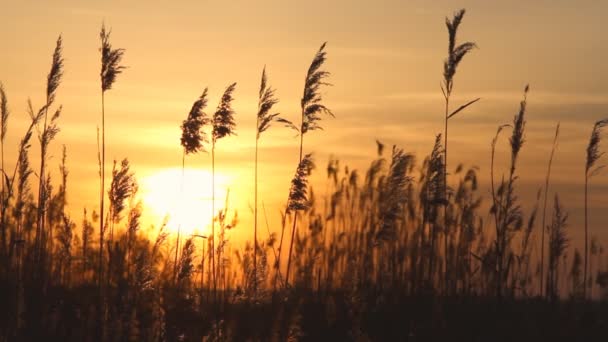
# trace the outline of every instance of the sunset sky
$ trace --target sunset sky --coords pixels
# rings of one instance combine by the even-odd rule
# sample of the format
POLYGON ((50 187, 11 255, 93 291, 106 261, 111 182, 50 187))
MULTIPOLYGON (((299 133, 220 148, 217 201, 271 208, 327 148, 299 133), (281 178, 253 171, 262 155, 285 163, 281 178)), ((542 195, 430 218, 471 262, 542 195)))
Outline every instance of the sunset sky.
MULTIPOLYGON (((552 172, 551 197, 557 191, 570 215, 569 230, 576 246, 581 246, 585 150, 594 121, 608 116, 608 37, 605 33, 608 2, 594 1, 314 1, 190 1, 4 1, 0 23, 0 79, 7 92, 11 114, 6 149, 8 169, 12 171, 19 141, 28 124, 27 99, 31 98, 36 109, 43 105, 46 79, 58 34, 64 37, 65 76, 56 101, 65 107, 59 123, 61 131, 51 148, 50 169, 57 175, 62 145, 67 145, 69 170, 68 201, 74 220, 80 221, 83 207, 97 211, 98 199, 96 128, 100 123, 99 32, 102 22, 112 29, 111 44, 126 49, 124 63, 128 67, 106 95, 106 174, 110 174, 112 160, 128 157, 140 182, 148 224, 159 224, 172 199, 178 198, 181 167, 180 124, 203 89, 209 87, 209 113, 213 112, 225 87, 236 81, 235 103, 238 135, 218 141, 216 163, 220 191, 230 188, 231 205, 242 219, 236 237, 250 240, 253 199, 253 169, 257 96, 262 68, 266 65, 271 85, 276 88, 280 101, 276 108, 286 118, 299 123, 299 103, 306 71, 318 47, 327 40, 327 68, 333 86, 323 89, 325 101, 337 118, 322 120, 323 129, 305 136, 304 151, 314 153, 319 167, 312 180, 321 197, 325 186, 325 166, 331 153, 344 164, 363 172, 375 156, 375 139, 416 153, 419 162, 431 151, 435 135, 443 131, 442 64, 448 48, 444 19, 462 6, 468 10, 458 35, 461 41, 474 41, 480 47, 465 57, 456 74, 453 104, 457 106, 479 96, 483 99, 450 122, 449 165, 451 171, 459 164, 480 166, 481 194, 489 202, 488 183, 491 141, 499 124, 510 123, 517 111, 525 84, 530 84, 526 142, 521 152, 519 190, 527 217, 544 179, 556 123, 561 122, 561 134, 552 172)), ((277 229, 279 207, 284 205, 298 158, 298 141, 293 132, 275 124, 260 140, 260 200, 265 203, 272 229, 277 229)), ((210 155, 202 154, 187 157, 186 197, 198 201, 190 207, 208 225, 210 155)), ((608 171, 592 179, 590 197, 590 233, 608 242, 608 171)), ((503 135, 498 151, 500 173, 507 173, 507 135, 503 135)), ((37 170, 38 146, 35 142, 31 158, 37 170)))

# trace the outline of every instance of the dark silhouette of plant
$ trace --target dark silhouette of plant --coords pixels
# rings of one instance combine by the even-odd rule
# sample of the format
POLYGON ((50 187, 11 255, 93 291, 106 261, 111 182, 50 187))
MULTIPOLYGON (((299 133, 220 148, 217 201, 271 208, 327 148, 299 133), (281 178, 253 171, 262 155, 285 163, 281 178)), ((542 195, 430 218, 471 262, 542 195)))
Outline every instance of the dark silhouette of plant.
MULTIPOLYGON (((195 154, 202 151, 206 152, 204 145, 209 142, 207 134, 204 130, 211 122, 211 117, 210 119, 205 111, 208 100, 207 101, 208 88, 205 88, 201 96, 194 102, 190 111, 186 119, 182 122, 181 129, 182 129, 181 144, 183 148, 182 161, 182 177, 180 194, 183 195, 185 164, 185 156, 191 154, 195 154)), ((178 255, 180 243, 181 223, 179 221, 176 241, 174 265, 174 281, 177 281, 178 269, 178 255)))
POLYGON ((556 129, 555 133, 551 152, 548 164, 547 172, 545 180, 544 197, 542 220, 541 231, 541 250, 540 273, 540 285, 539 294, 542 298, 544 289, 543 290, 544 270, 544 256, 545 234, 544 230, 546 226, 545 225, 546 212, 548 192, 549 190, 549 182, 551 170, 552 163, 555 151, 557 149, 559 133, 560 123, 558 123, 556 129))
POLYGON ((524 97, 520 104, 520 108, 518 114, 513 118, 512 133, 510 138, 511 156, 509 174, 507 181, 502 181, 498 189, 494 192, 493 169, 494 151, 496 142, 499 134, 503 126, 499 128, 492 144, 492 160, 491 173, 494 205, 490 210, 495 217, 496 229, 496 238, 494 247, 496 267, 495 288, 497 297, 501 298, 504 293, 504 284, 506 283, 511 264, 512 254, 510 250, 510 242, 515 232, 520 231, 523 225, 523 215, 521 206, 517 203, 518 199, 515 193, 515 184, 517 177, 515 173, 520 150, 524 143, 525 129, 525 116, 529 86, 526 86, 524 90, 524 97))
MULTIPOLYGON (((321 69, 326 60, 326 53, 325 49, 326 43, 323 43, 313 59, 306 76, 303 94, 301 101, 301 123, 299 131, 300 135, 299 154, 299 159, 298 164, 301 164, 303 156, 303 139, 306 132, 323 128, 318 124, 321 119, 321 114, 326 114, 334 117, 332 111, 322 103, 322 96, 320 92, 321 85, 331 85, 324 80, 331 75, 329 72, 321 69)), ((288 256, 287 270, 290 269, 291 252, 293 248, 293 237, 296 236, 295 231, 297 223, 297 210, 294 214, 292 230, 292 240, 290 243, 290 252, 288 256)), ((286 285, 289 281, 288 276, 290 272, 287 271, 285 281, 286 285)), ((282 252, 279 249, 279 258, 282 252)))
POLYGON ((549 240, 549 257, 548 268, 547 291, 548 297, 554 300, 559 296, 558 292, 559 262, 567 247, 568 243, 568 239, 566 235, 566 231, 568 215, 563 209, 557 195, 556 194, 554 202, 554 211, 551 225, 547 227, 549 240))
POLYGON ((394 241, 398 236, 397 232, 403 212, 406 208, 408 197, 407 193, 411 185, 412 179, 408 174, 412 171, 414 164, 414 156, 406 153, 402 150, 393 145, 391 164, 385 185, 384 194, 380 201, 380 227, 375 238, 380 242, 394 241))
MULTIPOLYGON (((46 96, 46 101, 44 107, 44 120, 40 122, 36 125, 40 147, 40 170, 38 174, 39 181, 38 192, 36 235, 36 258, 40 259, 44 250, 44 246, 46 242, 45 231, 45 212, 47 208, 47 200, 50 195, 45 190, 49 187, 45 182, 47 153, 50 143, 59 131, 56 121, 59 117, 61 112, 61 105, 52 116, 49 123, 48 112, 55 100, 57 91, 63 75, 64 61, 62 55, 62 39, 60 35, 56 42, 56 46, 53 55, 51 68, 47 77, 46 96), (38 127, 41 123, 42 127, 38 127)), ((52 243, 52 239, 49 239, 52 243)))
POLYGON ((597 121, 594 125, 587 148, 585 169, 584 212, 585 245, 584 250, 583 286, 583 297, 587 299, 588 257, 588 183, 590 178, 597 174, 603 169, 604 165, 596 165, 597 161, 603 156, 604 152, 600 152, 600 144, 602 135, 602 131, 608 124, 608 118, 597 121))
MULTIPOLYGON (((434 273, 434 269, 436 254, 435 240, 437 235, 440 230, 438 226, 439 224, 438 220, 440 208, 445 206, 444 199, 444 193, 445 189, 444 184, 444 170, 445 168, 443 147, 441 141, 442 136, 439 133, 436 137, 434 145, 430 155, 425 159, 423 167, 424 171, 420 178, 421 186, 419 200, 422 207, 422 230, 426 229, 426 225, 430 223, 430 240, 428 270, 428 276, 432 277, 434 273)), ((431 284, 431 278, 427 280, 431 284)), ((424 234, 420 234, 422 239, 424 234)))
POLYGON ((232 83, 225 89, 217 108, 213 116, 212 143, 212 196, 211 239, 209 240, 211 243, 211 257, 213 281, 214 297, 217 293, 217 279, 215 261, 215 242, 216 238, 215 233, 215 147, 218 140, 231 135, 235 135, 235 129, 236 125, 234 119, 235 112, 232 107, 233 93, 236 87, 236 83, 232 83))
POLYGON ((110 40, 111 30, 106 31, 105 24, 103 24, 100 32, 101 48, 101 69, 100 73, 101 87, 101 142, 100 165, 100 209, 99 213, 100 217, 99 222, 100 226, 99 231, 99 246, 99 280, 100 292, 103 275, 103 251, 105 226, 106 222, 104 218, 105 213, 104 209, 105 187, 105 92, 111 89, 118 75, 122 73, 125 68, 121 63, 125 50, 121 48, 115 49, 111 45, 110 40))
MULTIPOLYGON (((294 176, 291 182, 287 207, 287 214, 294 212, 294 221, 295 223, 298 211, 303 211, 310 208, 308 193, 308 178, 315 167, 314 162, 312 158, 312 154, 307 154, 299 163, 294 176)), ((293 252, 293 243, 295 239, 296 226, 294 222, 294 228, 292 229, 292 233, 290 247, 288 255, 287 268, 285 276, 286 286, 289 282, 289 278, 292 252, 293 252)))
MULTIPOLYGON (((444 198, 447 211, 448 191, 447 173, 448 157, 448 120, 460 112, 481 99, 477 98, 461 106, 450 113, 450 99, 453 89, 453 83, 457 68, 464 56, 477 46, 472 42, 467 42, 457 45, 456 41, 458 28, 465 13, 465 9, 462 9, 455 13, 452 19, 446 18, 446 26, 448 30, 449 41, 448 48, 448 56, 444 62, 443 82, 441 88, 445 102, 444 155, 444 161, 446 166, 444 169, 444 198)), ((447 213, 444 211, 444 237, 445 259, 445 285, 447 290, 448 285, 449 275, 447 255, 448 249, 448 234, 447 213)))
MULTIPOLYGON (((272 122, 277 122, 282 123, 291 128, 297 130, 297 128, 290 121, 280 117, 280 113, 271 113, 273 106, 278 103, 274 89, 268 84, 266 72, 266 67, 264 67, 261 78, 256 125, 255 157, 254 168, 254 223, 253 262, 252 271, 254 275, 258 274, 257 270, 258 238, 257 239, 258 231, 258 147, 260 138, 263 132, 270 128, 272 122)), ((256 293, 257 287, 257 282, 253 282, 253 292, 256 293)))

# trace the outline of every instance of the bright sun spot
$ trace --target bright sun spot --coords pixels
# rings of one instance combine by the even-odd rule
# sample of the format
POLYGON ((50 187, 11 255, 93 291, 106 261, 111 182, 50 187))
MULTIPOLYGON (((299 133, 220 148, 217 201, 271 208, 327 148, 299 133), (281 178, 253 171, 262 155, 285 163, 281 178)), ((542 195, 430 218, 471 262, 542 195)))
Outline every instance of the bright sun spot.
MULTIPOLYGON (((149 175, 141 180, 141 192, 145 208, 149 214, 153 215, 156 222, 162 221, 164 217, 169 216, 167 227, 170 231, 176 232, 179 228, 182 235, 188 235, 196 233, 207 235, 209 231, 211 216, 211 199, 212 179, 211 172, 205 170, 185 169, 182 177, 182 168, 173 168, 159 171, 149 175)), ((229 186, 229 179, 224 175, 216 173, 215 178, 215 213, 223 208, 227 190, 229 186)))

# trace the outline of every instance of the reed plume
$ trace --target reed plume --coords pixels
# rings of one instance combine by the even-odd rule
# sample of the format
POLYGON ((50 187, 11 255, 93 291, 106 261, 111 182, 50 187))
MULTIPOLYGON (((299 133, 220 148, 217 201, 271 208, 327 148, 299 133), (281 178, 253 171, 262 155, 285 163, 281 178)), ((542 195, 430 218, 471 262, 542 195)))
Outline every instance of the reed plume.
POLYGON ((117 161, 114 161, 112 172, 112 179, 108 193, 110 204, 110 221, 117 224, 122 218, 122 214, 127 205, 125 201, 137 192, 137 184, 134 173, 130 169, 130 165, 128 159, 124 158, 118 167, 117 161))
POLYGON ((547 287, 547 294, 552 300, 559 296, 558 290, 559 262, 567 247, 569 239, 567 238, 566 233, 568 214, 565 213, 557 195, 556 194, 554 201, 554 211, 551 224, 548 228, 547 226, 549 239, 549 254, 547 287))
POLYGON ((212 269, 214 296, 217 294, 217 279, 215 263, 215 178, 215 145, 219 139, 235 134, 235 129, 236 125, 234 119, 235 112, 232 107, 233 93, 236 87, 236 83, 232 83, 225 89, 217 108, 213 116, 212 123, 213 124, 212 131, 212 196, 211 235, 210 244, 212 269))
POLYGON ((546 214, 547 200, 549 188, 549 181, 551 172, 551 168, 554 155, 556 149, 557 149, 560 126, 559 122, 556 127, 552 148, 548 164, 547 172, 545 180, 544 197, 541 231, 541 249, 540 272, 540 285, 539 294, 542 298, 544 289, 543 287, 544 275, 544 259, 545 231, 544 233, 546 214))
POLYGON ((99 230, 100 234, 99 241, 100 246, 99 253, 99 286, 101 292, 101 287, 103 275, 103 252, 105 223, 104 218, 105 213, 104 209, 105 199, 104 201, 105 193, 105 92, 111 89, 118 75, 122 73, 125 68, 121 63, 125 52, 123 48, 114 49, 110 42, 111 30, 106 30, 104 22, 100 31, 101 49, 100 47, 101 56, 101 68, 100 72, 101 90, 101 142, 100 165, 100 211, 99 230))
POLYGON ((601 171, 605 165, 595 165, 605 152, 600 151, 600 146, 603 130, 608 124, 608 118, 605 118, 596 122, 594 125, 587 148, 585 169, 584 212, 584 222, 585 236, 583 276, 583 297, 586 298, 587 290, 588 257, 588 185, 589 179, 601 171))
POLYGON ((448 120, 471 105, 480 100, 480 97, 470 101, 450 113, 450 98, 453 90, 454 78, 458 67, 464 56, 477 46, 472 42, 467 42, 457 45, 457 33, 466 9, 462 9, 457 12, 455 12, 452 19, 446 18, 446 25, 448 32, 449 43, 448 46, 448 56, 444 62, 443 73, 444 79, 441 88, 444 98, 445 105, 444 132, 444 160, 445 164, 444 173, 444 197, 446 200, 446 205, 444 208, 444 226, 445 270, 445 285, 447 290, 449 276, 448 263, 447 259, 448 239, 447 205, 448 195, 447 168, 448 164, 448 120))
POLYGON ((326 60, 325 42, 321 46, 314 58, 308 70, 306 78, 303 96, 301 100, 302 116, 302 122, 300 130, 302 136, 309 131, 323 128, 318 124, 321 119, 321 114, 326 114, 334 117, 332 111, 322 103, 322 96, 320 92, 320 87, 324 85, 331 85, 324 80, 331 75, 329 72, 321 69, 326 60))
POLYGON ((194 102, 186 120, 183 121, 181 127, 182 131, 181 144, 186 155, 200 152, 205 150, 204 144, 209 142, 207 135, 204 129, 207 125, 211 123, 211 120, 204 110, 206 109, 207 103, 208 88, 205 88, 201 96, 194 102))
MULTIPOLYGON (((314 161, 311 154, 307 154, 299 163, 294 176, 291 182, 287 208, 287 213, 294 212, 294 223, 297 222, 297 212, 309 209, 310 205, 308 195, 308 178, 315 167, 314 161)), ((291 259, 293 249, 293 245, 296 235, 295 223, 294 224, 294 229, 292 229, 292 233, 290 246, 288 256, 287 268, 285 278, 286 285, 288 284, 290 271, 291 259)))
POLYGON ((397 229, 407 204, 409 188, 413 179, 409 174, 412 170, 414 165, 414 156, 405 152, 393 145, 391 165, 390 165, 383 196, 380 205, 380 217, 381 221, 379 229, 376 236, 377 241, 382 242, 392 241, 396 239, 398 235, 397 229))
POLYGON ((102 24, 100 35, 101 43, 102 44, 101 49, 102 65, 100 74, 101 80, 101 86, 102 92, 104 92, 111 89, 118 75, 121 74, 126 67, 120 64, 126 50, 121 48, 113 49, 110 40, 111 30, 106 31, 105 24, 102 24))
POLYGON ((235 130, 234 111, 232 107, 233 93, 236 87, 236 83, 231 83, 225 90, 222 96, 219 104, 213 117, 213 142, 230 135, 235 135, 235 130))

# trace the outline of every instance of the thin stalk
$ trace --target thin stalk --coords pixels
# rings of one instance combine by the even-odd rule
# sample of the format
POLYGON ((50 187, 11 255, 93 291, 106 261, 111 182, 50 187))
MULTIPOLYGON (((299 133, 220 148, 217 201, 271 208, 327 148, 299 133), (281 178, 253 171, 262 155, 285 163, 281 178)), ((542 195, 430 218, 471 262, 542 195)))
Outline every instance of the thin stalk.
POLYGON ((281 231, 280 239, 278 249, 275 274, 273 288, 273 298, 276 291, 278 278, 280 277, 281 259, 283 243, 284 238, 285 226, 286 213, 284 213, 285 216, 283 217, 281 231))
POLYGON ((445 288, 445 295, 448 291, 448 283, 449 279, 448 268, 448 223, 447 214, 449 201, 448 200, 447 172, 448 160, 448 125, 449 105, 449 101, 451 89, 449 89, 445 98, 445 119, 444 142, 444 155, 445 157, 443 174, 444 173, 444 217, 444 244, 445 282, 444 284, 445 288))
POLYGON ((101 291, 102 282, 103 278, 103 258, 104 236, 104 200, 105 178, 105 93, 102 89, 102 98, 101 102, 102 112, 102 123, 101 128, 102 132, 101 155, 101 174, 100 203, 100 219, 99 223, 100 235, 99 266, 99 286, 101 291))
POLYGON ((551 168, 555 150, 558 137, 560 124, 558 123, 554 139, 552 150, 550 156, 546 177, 545 184, 545 188, 543 209, 543 213, 541 231, 541 254, 540 277, 540 286, 539 293, 542 298, 544 295, 543 283, 544 277, 544 249, 545 241, 544 243, 545 236, 546 210, 547 204, 547 200, 549 188, 549 183, 551 168))
POLYGON ((214 297, 214 301, 216 300, 217 290, 216 276, 215 259, 215 238, 214 227, 215 205, 215 138, 213 138, 212 143, 212 200, 211 209, 212 207, 211 224, 211 255, 212 271, 213 287, 214 297))
MULTIPOLYGON (((177 263, 179 247, 180 243, 181 223, 181 221, 182 217, 179 218, 177 233, 176 242, 176 247, 174 261, 174 283, 178 284, 177 283, 177 279, 178 267, 177 263)), ((182 155, 182 171, 180 189, 180 195, 183 199, 184 184, 185 170, 185 157, 186 153, 185 148, 182 155)), ((183 216, 181 214, 180 212, 180 216, 183 216)), ((180 203, 180 207, 181 209, 181 205, 180 203)))
MULTIPOLYGON (((253 261, 253 266, 254 279, 253 289, 255 295, 257 292, 257 245, 258 247, 257 238, 258 210, 258 148, 259 134, 256 134, 255 151, 254 189, 254 238, 253 261)), ((259 127, 259 118, 258 116, 256 127, 259 127)))
POLYGON ((589 176, 587 170, 585 173, 584 196, 584 240, 585 238, 584 245, 584 263, 583 292, 583 298, 587 299, 587 281, 588 259, 588 180, 589 176))
MULTIPOLYGON (((297 222, 297 211, 294 211, 294 215, 293 222, 291 239, 289 251, 288 256, 287 268, 286 272, 285 281, 286 287, 289 283, 289 278, 291 261, 293 246, 296 234, 297 222)), ((298 166, 302 162, 303 152, 303 134, 301 132, 300 137, 299 159, 298 166)), ((304 111, 302 111, 302 127, 304 127, 303 123, 304 117, 304 111)))
MULTIPOLYGON (((40 262, 40 258, 42 254, 42 250, 44 245, 43 242, 44 240, 42 236, 44 232, 44 194, 45 184, 44 180, 46 147, 44 142, 45 141, 41 140, 41 149, 40 154, 41 154, 39 178, 38 198, 37 217, 36 244, 36 253, 37 261, 40 262)), ((44 117, 44 123, 42 132, 42 136, 44 136, 47 129, 48 108, 50 104, 48 94, 46 100, 45 112, 44 117)))

